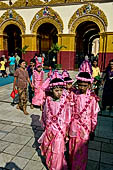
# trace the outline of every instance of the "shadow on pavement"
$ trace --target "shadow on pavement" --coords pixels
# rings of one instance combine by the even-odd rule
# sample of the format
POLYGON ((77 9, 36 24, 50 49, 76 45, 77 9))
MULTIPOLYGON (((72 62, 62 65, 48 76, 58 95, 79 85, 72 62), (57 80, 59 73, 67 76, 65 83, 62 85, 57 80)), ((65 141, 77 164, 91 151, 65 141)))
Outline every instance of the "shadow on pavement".
POLYGON ((38 143, 38 140, 42 134, 44 130, 43 129, 41 126, 40 117, 41 116, 32 114, 31 117, 32 121, 31 122, 31 126, 34 133, 34 137, 35 139, 33 144, 32 147, 36 149, 37 153, 37 157, 38 155, 41 159, 41 161, 47 170, 45 159, 44 156, 41 155, 41 151, 39 146, 41 145, 38 143))
POLYGON ((7 163, 6 163, 5 167, 0 167, 0 170, 23 170, 17 166, 14 162, 9 162, 7 163))

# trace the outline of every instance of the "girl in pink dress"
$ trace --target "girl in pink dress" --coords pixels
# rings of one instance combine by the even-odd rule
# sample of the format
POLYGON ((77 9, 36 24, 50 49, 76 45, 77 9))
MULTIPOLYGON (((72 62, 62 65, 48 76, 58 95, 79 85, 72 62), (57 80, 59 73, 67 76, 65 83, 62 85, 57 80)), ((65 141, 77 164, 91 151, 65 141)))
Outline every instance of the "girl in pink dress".
POLYGON ((64 82, 61 75, 56 71, 54 71, 51 77, 50 85, 51 95, 52 96, 47 96, 46 99, 43 111, 42 117, 43 123, 45 130, 44 132, 38 141, 40 144, 41 142, 41 146, 42 156, 43 154, 46 158, 46 164, 49 170, 67 170, 67 165, 64 154, 65 148, 66 133, 68 129, 69 124, 71 119, 70 106, 71 108, 68 98, 68 96, 64 95, 64 90, 63 92, 64 86, 64 82))
POLYGON ((93 71, 92 70, 92 66, 90 62, 89 61, 88 56, 85 56, 85 59, 80 66, 79 71, 80 72, 88 72, 91 76, 93 71))
POLYGON ((44 79, 44 71, 42 71, 42 64, 36 64, 36 69, 33 70, 33 73, 32 84, 34 88, 34 97, 32 99, 32 104, 37 106, 41 106, 43 103, 44 95, 44 91, 43 93, 42 87, 41 89, 44 79))
POLYGON ((93 80, 88 72, 80 72, 76 77, 78 85, 78 89, 76 92, 76 94, 74 100, 75 100, 74 111, 72 115, 72 119, 70 124, 70 128, 69 137, 70 135, 69 144, 69 152, 70 166, 70 170, 85 170, 86 168, 88 157, 88 140, 94 137, 94 131, 96 127, 97 123, 97 115, 100 109, 99 108, 98 102, 99 100, 97 96, 89 90, 91 84, 93 80))

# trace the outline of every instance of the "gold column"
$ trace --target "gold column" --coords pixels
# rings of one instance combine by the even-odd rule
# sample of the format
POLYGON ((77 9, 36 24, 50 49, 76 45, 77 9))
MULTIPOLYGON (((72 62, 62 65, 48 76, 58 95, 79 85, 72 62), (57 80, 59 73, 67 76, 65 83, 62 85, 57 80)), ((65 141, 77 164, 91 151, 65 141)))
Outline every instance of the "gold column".
POLYGON ((4 45, 3 41, 4 39, 4 35, 2 34, 0 34, 0 51, 3 50, 4 50, 4 45))
MULTIPOLYGON (((68 52, 66 53, 70 52, 74 52, 75 50, 75 34, 58 34, 58 43, 60 46, 64 46, 67 48, 62 48, 60 52, 62 52, 62 55, 63 55, 63 52, 68 52)), ((60 58, 62 58, 64 57, 59 55, 61 55, 60 53, 58 53, 57 58, 57 64, 62 64, 60 62, 60 58)))
POLYGON ((28 46, 27 51, 37 51, 37 35, 35 34, 26 34, 22 35, 22 49, 25 45, 28 46))
POLYGON ((58 34, 58 43, 59 45, 63 45, 67 47, 66 48, 62 48, 61 51, 75 51, 75 34, 58 34))
POLYGON ((100 53, 108 52, 109 53, 113 52, 113 32, 103 32, 105 33, 100 33, 100 53))

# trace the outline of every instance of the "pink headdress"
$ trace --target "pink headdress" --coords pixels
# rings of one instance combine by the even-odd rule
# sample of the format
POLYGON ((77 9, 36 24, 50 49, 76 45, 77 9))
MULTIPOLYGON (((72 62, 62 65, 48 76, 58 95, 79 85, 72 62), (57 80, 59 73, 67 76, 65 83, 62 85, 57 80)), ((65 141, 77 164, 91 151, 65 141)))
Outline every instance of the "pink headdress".
POLYGON ((65 84, 61 74, 56 70, 55 70, 50 77, 50 87, 59 86, 64 86, 65 84))
POLYGON ((87 72, 80 72, 80 73, 76 75, 76 79, 81 81, 93 83, 94 79, 95 78, 91 77, 91 75, 87 72), (88 78, 80 76, 80 74, 84 73, 82 74, 87 73, 88 73, 90 78, 88 78))
POLYGON ((65 70, 62 72, 62 76, 63 78, 65 83, 73 83, 74 81, 75 80, 71 79, 69 73, 68 74, 67 70, 65 70))
POLYGON ((67 70, 64 70, 62 73, 63 80, 65 77, 70 77, 69 72, 68 74, 67 70))
POLYGON ((42 64, 40 63, 36 63, 36 67, 42 66, 42 64))

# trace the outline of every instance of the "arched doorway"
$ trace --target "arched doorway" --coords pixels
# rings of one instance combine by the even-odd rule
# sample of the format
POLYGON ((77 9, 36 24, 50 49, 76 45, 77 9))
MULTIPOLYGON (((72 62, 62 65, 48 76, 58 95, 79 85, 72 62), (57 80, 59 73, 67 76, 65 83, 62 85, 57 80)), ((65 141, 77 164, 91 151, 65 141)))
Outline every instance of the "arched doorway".
POLYGON ((86 21, 81 23, 80 23, 76 29, 76 63, 78 63, 78 67, 84 59, 84 56, 87 55, 88 55, 91 60, 92 60, 94 55, 95 57, 99 52, 99 40, 100 34, 99 36, 100 30, 97 24, 91 21, 86 21))
POLYGON ((40 53, 44 53, 45 55, 45 64, 48 65, 53 65, 57 63, 57 58, 56 54, 51 52, 50 54, 49 52, 49 58, 48 56, 48 52, 53 44, 56 44, 58 42, 58 38, 57 36, 58 32, 56 27, 53 24, 49 23, 45 23, 41 24, 38 28, 37 33, 37 48, 39 52, 40 53), (53 56, 55 58, 55 62, 53 58, 53 56))
POLYGON ((19 52, 17 53, 21 56, 20 50, 18 50, 18 48, 22 48, 22 42, 21 33, 22 35, 20 28, 17 26, 13 24, 9 24, 11 25, 7 25, 4 30, 3 33, 5 36, 4 40, 5 44, 4 45, 6 44, 7 45, 7 49, 9 54, 16 52, 14 51, 19 52))

